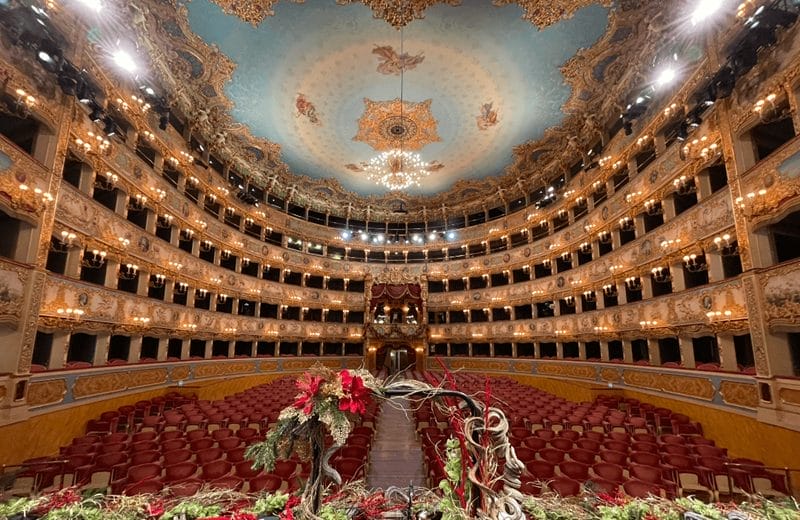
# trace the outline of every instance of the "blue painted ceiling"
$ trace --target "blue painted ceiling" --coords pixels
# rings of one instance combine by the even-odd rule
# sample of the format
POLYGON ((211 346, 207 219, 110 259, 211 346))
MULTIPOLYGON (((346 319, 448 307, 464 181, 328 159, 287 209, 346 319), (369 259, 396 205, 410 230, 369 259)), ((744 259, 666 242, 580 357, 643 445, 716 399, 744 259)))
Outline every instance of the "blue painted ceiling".
MULTIPOLYGON (((314 0, 299 4, 281 1, 274 6, 275 13, 256 28, 223 11, 208 0, 195 0, 187 4, 191 29, 209 44, 214 44, 237 65, 225 93, 234 104, 232 115, 255 135, 282 145, 282 158, 294 173, 337 180, 347 189, 363 195, 386 193, 385 189, 366 179, 356 166, 380 153, 364 140, 355 140, 365 108, 365 98, 375 102, 388 102, 400 96, 400 76, 396 73, 402 34, 383 20, 373 18, 371 10, 360 3, 339 6, 332 0, 314 0)), ((494 7, 488 0, 466 0, 458 7, 437 4, 426 10, 424 19, 412 21, 403 31, 403 47, 406 54, 403 97, 406 102, 430 102, 427 116, 440 140, 429 139, 419 142, 422 159, 443 165, 411 193, 423 195, 444 191, 460 179, 473 179, 500 174, 511 161, 513 146, 542 137, 546 128, 559 125, 563 117, 561 107, 571 93, 558 68, 581 48, 591 46, 607 29, 609 11, 594 5, 578 11, 574 17, 541 30, 521 18, 522 10, 517 6, 494 7)))

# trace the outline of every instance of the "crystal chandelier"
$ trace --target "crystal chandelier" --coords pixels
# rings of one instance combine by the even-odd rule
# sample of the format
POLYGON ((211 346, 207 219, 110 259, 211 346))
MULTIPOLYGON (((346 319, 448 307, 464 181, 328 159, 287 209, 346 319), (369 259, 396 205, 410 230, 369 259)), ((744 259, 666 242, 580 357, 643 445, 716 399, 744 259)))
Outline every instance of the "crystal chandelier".
POLYGON ((380 184, 392 191, 401 190, 420 185, 420 179, 429 175, 429 164, 421 159, 419 154, 396 149, 383 152, 369 161, 365 168, 367 176, 370 180, 380 184))

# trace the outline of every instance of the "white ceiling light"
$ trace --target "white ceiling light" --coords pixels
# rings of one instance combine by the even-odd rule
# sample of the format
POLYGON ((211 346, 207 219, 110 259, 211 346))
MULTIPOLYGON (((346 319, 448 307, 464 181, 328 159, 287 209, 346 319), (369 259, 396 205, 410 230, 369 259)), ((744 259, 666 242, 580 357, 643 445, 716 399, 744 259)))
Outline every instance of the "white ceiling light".
POLYGON ((77 0, 78 2, 91 9, 95 11, 100 11, 102 8, 102 2, 99 0, 77 0))
POLYGON ((119 67, 128 72, 135 72, 137 69, 137 65, 132 56, 126 50, 118 49, 114 52, 113 57, 114 61, 119 67))
POLYGON ((660 88, 666 86, 670 84, 675 80, 676 76, 675 70, 670 67, 666 67, 659 74, 656 80, 656 85, 660 88))
POLYGON ((691 20, 692 25, 697 25, 713 16, 720 8, 724 2, 724 0, 699 0, 697 5, 692 13, 691 20))

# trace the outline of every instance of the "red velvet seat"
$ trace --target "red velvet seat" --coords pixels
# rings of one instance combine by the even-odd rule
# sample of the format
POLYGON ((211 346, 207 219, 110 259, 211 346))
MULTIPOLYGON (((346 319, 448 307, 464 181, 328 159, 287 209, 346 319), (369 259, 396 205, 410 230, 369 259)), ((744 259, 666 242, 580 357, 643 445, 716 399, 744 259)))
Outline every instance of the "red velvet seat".
POLYGON ((190 442, 190 446, 192 450, 196 452, 208 449, 213 447, 215 443, 211 438, 205 437, 207 438, 201 438, 190 442))
POLYGON ((235 448, 226 452, 225 459, 234 464, 245 460, 244 454, 247 448, 243 447, 238 447, 240 448, 235 448))
POLYGON ((594 464, 596 457, 596 451, 587 450, 585 449, 575 448, 567 453, 570 459, 584 464, 594 464))
POLYGON ((214 480, 209 483, 208 486, 213 489, 220 489, 236 491, 240 491, 244 485, 244 481, 240 477, 234 476, 225 476, 214 480))
POLYGON ((547 445, 547 441, 539 437, 529 436, 522 441, 522 445, 532 450, 537 451, 546 447, 547 445))
POLYGON ((605 462, 609 462, 615 464, 622 465, 626 465, 628 456, 627 453, 611 450, 607 450, 601 449, 599 452, 600 459, 605 462))
POLYGON ((179 498, 191 497, 197 494, 204 484, 201 480, 192 478, 193 479, 187 479, 180 482, 171 483, 169 486, 169 491, 174 497, 179 498))
POLYGON ((550 446, 559 450, 564 451, 568 451, 572 449, 574 445, 573 441, 567 438, 557 437, 549 441, 550 446))
POLYGON ((617 484, 622 484, 626 479, 624 473, 624 469, 622 466, 605 462, 601 462, 592 466, 592 472, 598 477, 605 480, 613 482, 617 484))
POLYGON ((223 453, 222 449, 217 447, 214 447, 199 451, 195 453, 195 459, 198 465, 202 466, 211 462, 218 460, 222 458, 223 453))
POLYGON ((651 496, 656 496, 665 497, 665 491, 658 486, 635 479, 627 480, 623 485, 623 489, 627 495, 636 498, 647 498, 651 496))
POLYGON ((130 496, 141 494, 155 494, 161 492, 165 486, 159 479, 151 479, 132 483, 125 487, 123 494, 130 496))
POLYGON ((182 462, 188 461, 193 456, 193 452, 187 449, 179 449, 177 450, 168 451, 163 453, 163 462, 165 466, 172 465, 182 462))
POLYGON ((563 475, 579 482, 583 482, 587 480, 589 476, 589 466, 586 464, 571 460, 561 462, 558 466, 560 472, 563 475))
POLYGON ((161 457, 161 453, 156 450, 150 450, 148 451, 142 451, 134 453, 130 455, 129 463, 133 466, 148 463, 159 462, 161 457))
POLYGON ((231 463, 223 460, 215 460, 201 466, 201 473, 200 478, 208 482, 215 480, 228 475, 230 472, 232 467, 231 463))
POLYGON ((576 496, 580 494, 581 490, 581 485, 579 481, 564 477, 556 477, 548 482, 547 486, 557 494, 563 497, 576 496))
POLYGON ((164 480, 170 484, 186 480, 195 476, 198 468, 197 464, 187 461, 171 465, 165 466, 164 471, 165 471, 164 480))
POLYGON ((555 465, 543 460, 533 460, 524 464, 526 469, 536 480, 545 480, 553 478, 555 474, 555 465))
POLYGON ((631 452, 629 455, 629 459, 631 463, 639 464, 656 467, 660 464, 660 455, 650 452, 631 452))
POLYGON ((282 487, 283 481, 279 476, 272 474, 263 474, 248 481, 248 491, 252 493, 257 492, 262 492, 275 493, 282 487))

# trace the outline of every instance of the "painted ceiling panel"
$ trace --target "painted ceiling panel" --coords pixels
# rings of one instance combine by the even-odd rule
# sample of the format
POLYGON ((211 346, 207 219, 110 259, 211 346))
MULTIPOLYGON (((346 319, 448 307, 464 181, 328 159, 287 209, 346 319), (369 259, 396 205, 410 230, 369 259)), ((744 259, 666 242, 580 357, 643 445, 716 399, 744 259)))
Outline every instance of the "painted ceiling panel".
POLYGON ((570 18, 541 31, 523 18, 519 6, 494 7, 487 0, 465 0, 459 8, 438 4, 426 10, 424 19, 411 22, 402 33, 382 20, 373 18, 371 10, 360 3, 341 6, 330 0, 317 0, 300 4, 286 2, 275 5, 275 14, 256 27, 227 14, 209 0, 195 0, 187 5, 191 29, 209 44, 214 44, 237 65, 225 91, 234 104, 232 115, 254 134, 282 145, 282 158, 293 172, 318 178, 336 178, 346 188, 362 195, 386 193, 386 189, 368 181, 360 165, 401 139, 405 150, 414 148, 424 160, 438 165, 413 194, 430 195, 449 189, 458 179, 474 179, 501 174, 511 161, 513 146, 542 137, 546 128, 558 125, 563 117, 561 107, 571 93, 558 68, 581 48, 591 46, 607 29, 609 10, 598 6, 585 7, 570 18), (390 104, 401 96, 401 67, 403 71, 403 123, 398 130, 391 117, 399 117, 399 103, 390 104), (403 132, 402 139, 392 132, 403 132))

